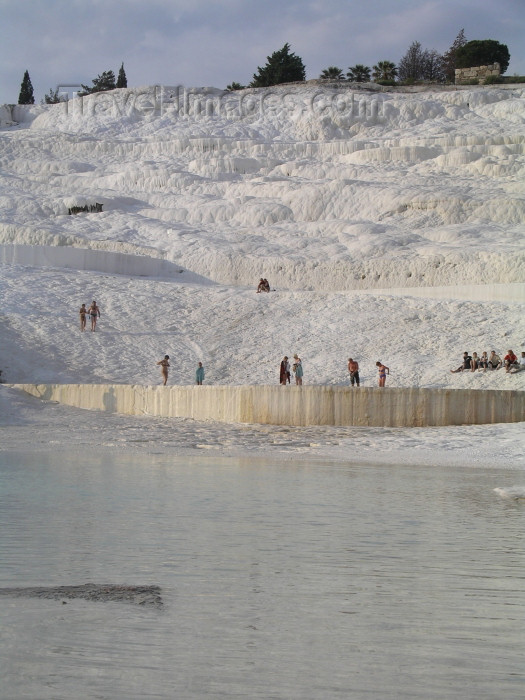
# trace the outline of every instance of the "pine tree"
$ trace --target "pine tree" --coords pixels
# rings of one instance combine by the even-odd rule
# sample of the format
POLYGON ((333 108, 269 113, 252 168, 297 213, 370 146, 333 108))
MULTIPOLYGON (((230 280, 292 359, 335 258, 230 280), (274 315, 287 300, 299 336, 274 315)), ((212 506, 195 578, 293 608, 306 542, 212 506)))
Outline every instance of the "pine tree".
POLYGON ((28 70, 26 70, 24 74, 19 96, 18 100, 18 104, 34 104, 34 100, 33 87, 29 75, 28 70))
POLYGON ((443 61, 444 61, 443 56, 439 54, 435 49, 430 51, 425 51, 425 61, 423 77, 426 80, 432 82, 438 82, 442 83, 445 82, 446 78, 443 61))
POLYGON ((227 85, 226 90, 231 92, 234 91, 241 90, 245 89, 245 86, 237 82, 233 81, 231 84, 227 85))
POLYGON ((304 81, 306 73, 304 64, 301 58, 290 52, 290 46, 287 42, 281 50, 274 52, 271 56, 267 57, 267 63, 264 68, 258 67, 258 74, 254 74, 250 87, 265 87, 289 82, 304 81))
POLYGON ((88 94, 111 90, 115 89, 116 86, 115 81, 115 76, 113 71, 105 71, 100 75, 96 78, 92 80, 93 86, 91 87, 81 84, 84 94, 88 94))
POLYGON ((65 100, 61 98, 57 87, 56 89, 50 88, 49 93, 46 94, 42 103, 49 104, 57 104, 65 100))
POLYGON ((500 71, 502 75, 507 70, 510 60, 510 54, 507 46, 495 40, 488 39, 484 40, 475 40, 468 42, 458 49, 456 53, 456 68, 466 68, 474 66, 488 65, 497 62, 500 64, 500 71))
POLYGON ((121 67, 120 67, 116 84, 116 88, 127 88, 127 79, 126 74, 124 69, 124 65, 122 62, 121 67))
POLYGON ((465 35, 464 29, 461 29, 449 50, 443 55, 443 68, 447 82, 455 82, 456 55, 458 49, 466 44, 467 42, 465 35))
POLYGON ((423 79, 427 52, 422 50, 420 42, 414 41, 410 46, 407 52, 399 62, 398 70, 399 80, 406 82, 415 82, 423 79))

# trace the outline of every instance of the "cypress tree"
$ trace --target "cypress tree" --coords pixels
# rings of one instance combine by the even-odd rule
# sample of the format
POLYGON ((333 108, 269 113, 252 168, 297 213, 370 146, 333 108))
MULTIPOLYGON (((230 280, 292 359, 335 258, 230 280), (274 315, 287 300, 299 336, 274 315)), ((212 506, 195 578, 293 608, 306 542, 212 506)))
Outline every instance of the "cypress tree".
POLYGON ((33 87, 29 75, 28 70, 26 70, 24 74, 19 96, 18 100, 18 104, 34 104, 34 100, 33 87))
POLYGON ((126 74, 124 68, 124 64, 122 63, 120 68, 119 71, 116 84, 116 88, 127 88, 127 79, 126 74))

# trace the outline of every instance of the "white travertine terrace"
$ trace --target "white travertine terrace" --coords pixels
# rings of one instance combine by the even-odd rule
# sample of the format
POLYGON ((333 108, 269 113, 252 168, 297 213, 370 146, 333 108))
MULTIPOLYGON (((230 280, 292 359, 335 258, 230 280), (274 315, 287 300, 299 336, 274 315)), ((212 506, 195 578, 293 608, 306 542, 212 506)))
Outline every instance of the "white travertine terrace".
POLYGON ((143 415, 211 420, 229 423, 252 423, 303 426, 312 425, 410 427, 518 422, 525 420, 525 391, 492 390, 486 391, 419 388, 359 388, 328 386, 283 387, 279 386, 151 386, 107 384, 19 384, 13 386, 46 401, 55 401, 79 408, 131 415, 143 415))

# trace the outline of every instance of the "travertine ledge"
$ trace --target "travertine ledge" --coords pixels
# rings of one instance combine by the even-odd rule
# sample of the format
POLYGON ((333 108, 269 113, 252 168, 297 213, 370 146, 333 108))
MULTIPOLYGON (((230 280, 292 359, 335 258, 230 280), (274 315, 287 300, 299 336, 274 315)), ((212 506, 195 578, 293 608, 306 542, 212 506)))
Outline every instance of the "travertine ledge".
POLYGON ((357 388, 334 386, 277 386, 261 385, 239 386, 169 386, 65 384, 17 384, 12 386, 46 401, 54 401, 80 408, 132 415, 191 418, 197 420, 210 420, 231 423, 254 423, 299 426, 310 425, 412 427, 517 422, 525 420, 525 391, 412 388, 357 388))

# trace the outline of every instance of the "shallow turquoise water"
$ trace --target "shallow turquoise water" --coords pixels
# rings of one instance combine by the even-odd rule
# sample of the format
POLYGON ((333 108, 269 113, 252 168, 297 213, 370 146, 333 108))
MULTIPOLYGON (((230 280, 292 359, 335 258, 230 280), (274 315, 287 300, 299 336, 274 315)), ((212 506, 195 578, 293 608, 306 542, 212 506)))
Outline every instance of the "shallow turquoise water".
POLYGON ((0 587, 51 586, 96 583, 161 585, 164 607, 159 610, 115 602, 0 597, 3 666, 0 693, 2 699, 147 698, 387 698, 523 698, 524 665, 525 571, 522 537, 525 503, 499 497, 492 489, 515 484, 517 473, 486 469, 362 466, 316 462, 225 459, 190 460, 165 457, 83 454, 0 454, 0 587))

